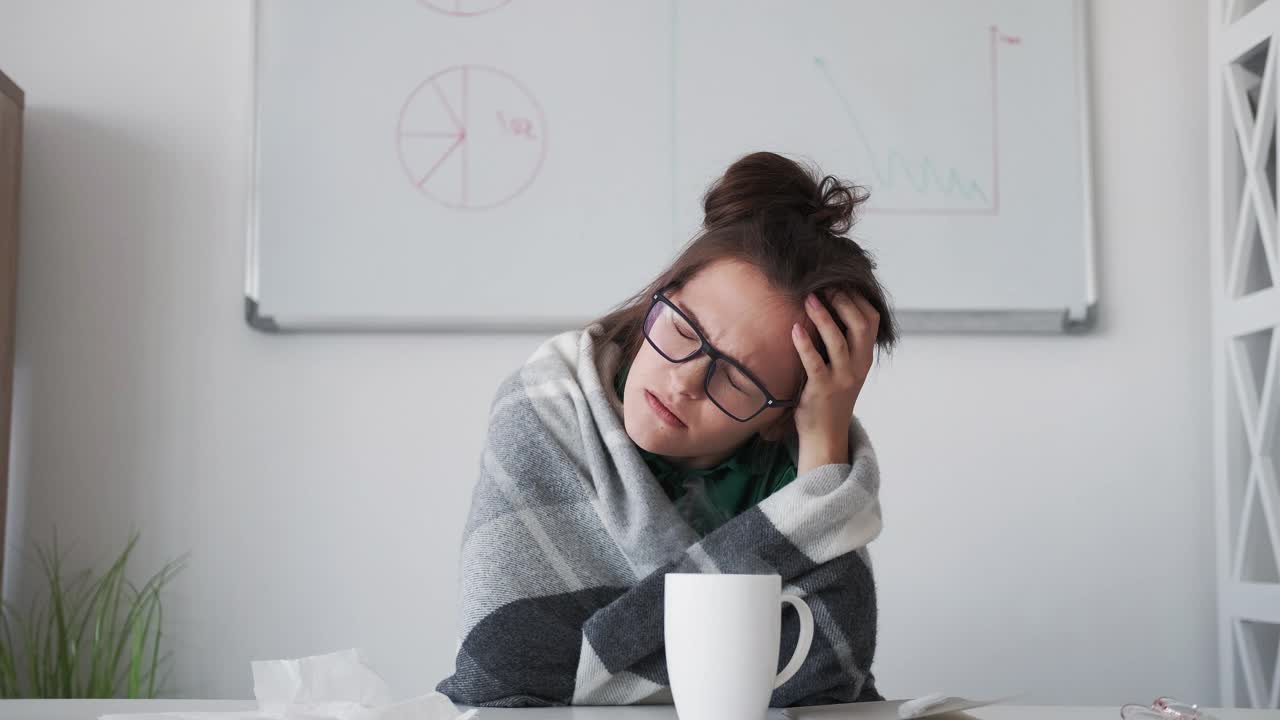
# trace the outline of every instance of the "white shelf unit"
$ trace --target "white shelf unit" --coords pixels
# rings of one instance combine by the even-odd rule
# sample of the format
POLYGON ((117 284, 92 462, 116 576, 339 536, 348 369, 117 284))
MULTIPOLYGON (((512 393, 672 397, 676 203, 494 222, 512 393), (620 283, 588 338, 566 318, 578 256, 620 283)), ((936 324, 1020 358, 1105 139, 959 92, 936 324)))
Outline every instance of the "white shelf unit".
POLYGON ((1210 225, 1213 320, 1214 461, 1221 691, 1222 706, 1280 708, 1280 481, 1280 298, 1280 232, 1277 227, 1276 145, 1280 41, 1280 0, 1210 0, 1210 138, 1210 225))

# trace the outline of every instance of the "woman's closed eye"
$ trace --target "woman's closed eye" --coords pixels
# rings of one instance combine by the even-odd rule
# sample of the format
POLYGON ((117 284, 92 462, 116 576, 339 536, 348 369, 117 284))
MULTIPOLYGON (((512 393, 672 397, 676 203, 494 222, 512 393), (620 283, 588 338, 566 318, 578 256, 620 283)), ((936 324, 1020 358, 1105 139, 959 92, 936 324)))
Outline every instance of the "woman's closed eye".
POLYGON ((684 323, 676 317, 672 317, 671 321, 677 333, 686 338, 692 340, 696 340, 697 338, 696 334, 684 323))
MULTIPOLYGON (((738 369, 731 365, 725 364, 722 369, 726 379, 731 387, 740 394, 748 394, 751 383, 738 369)), ((699 339, 698 334, 679 316, 672 314, 669 321, 677 334, 689 340, 695 341, 699 339)))
POLYGON ((742 377, 740 372, 731 367, 726 370, 726 377, 731 386, 740 393, 745 394, 748 383, 747 379, 742 377))

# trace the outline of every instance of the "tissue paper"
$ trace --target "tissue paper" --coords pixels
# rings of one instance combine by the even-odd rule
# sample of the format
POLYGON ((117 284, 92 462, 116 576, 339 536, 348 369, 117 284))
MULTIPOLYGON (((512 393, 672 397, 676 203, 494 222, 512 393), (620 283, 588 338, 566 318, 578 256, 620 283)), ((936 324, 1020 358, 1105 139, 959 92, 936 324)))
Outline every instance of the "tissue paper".
POLYGON ((351 649, 333 653, 290 660, 253 661, 251 665, 254 682, 254 692, 260 712, 271 717, 310 716, 332 717, 341 720, 363 719, 365 711, 390 704, 390 693, 385 681, 366 665, 358 650, 351 649))
POLYGON ((469 720, 478 713, 474 709, 462 714, 445 695, 435 692, 392 704, 386 682, 366 664, 358 650, 351 649, 332 653, 295 659, 256 661, 251 662, 255 697, 259 706, 257 711, 220 713, 213 712, 128 714, 101 715, 99 720, 469 720))

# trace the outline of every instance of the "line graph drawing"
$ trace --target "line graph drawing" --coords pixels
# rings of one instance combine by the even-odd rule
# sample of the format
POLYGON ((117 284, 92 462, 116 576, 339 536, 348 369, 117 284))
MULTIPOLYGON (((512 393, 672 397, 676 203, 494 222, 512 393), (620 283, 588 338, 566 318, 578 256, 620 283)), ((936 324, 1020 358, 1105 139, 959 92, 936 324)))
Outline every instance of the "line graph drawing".
POLYGON ((414 189, 444 206, 457 209, 487 209, 506 203, 529 187, 540 172, 547 153, 547 133, 545 117, 535 96, 512 75, 493 67, 471 64, 448 67, 427 78, 409 95, 401 109, 396 135, 399 160, 414 189))
POLYGON ((510 0, 419 0, 421 5, 444 14, 457 17, 471 17, 492 12, 509 4, 510 0))
POLYGON ((858 146, 869 160, 876 184, 872 190, 906 190, 922 197, 926 202, 920 207, 869 206, 866 212, 901 215, 998 215, 1000 211, 999 48, 1003 45, 1021 45, 1021 37, 1003 34, 996 25, 988 28, 989 46, 988 77, 990 105, 990 178, 987 184, 959 168, 938 162, 928 155, 916 156, 897 147, 878 148, 865 129, 853 102, 837 82, 825 58, 816 55, 814 66, 835 95, 848 119, 858 146), (955 205, 943 205, 940 200, 951 200, 955 205))

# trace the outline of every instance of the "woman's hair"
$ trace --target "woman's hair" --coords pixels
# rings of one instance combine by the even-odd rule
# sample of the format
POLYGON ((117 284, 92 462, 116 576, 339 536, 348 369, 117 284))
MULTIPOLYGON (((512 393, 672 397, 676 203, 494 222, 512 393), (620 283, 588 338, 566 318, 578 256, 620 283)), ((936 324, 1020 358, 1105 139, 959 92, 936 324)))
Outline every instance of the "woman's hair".
MULTIPOLYGON (((843 324, 824 294, 833 290, 864 297, 881 316, 876 340, 882 351, 891 352, 898 339, 898 329, 886 293, 875 276, 875 261, 860 245, 845 236, 855 223, 855 209, 869 198, 869 191, 829 175, 819 178, 817 171, 772 152, 756 152, 738 159, 710 186, 703 199, 705 217, 700 232, 688 242, 672 265, 654 279, 652 283, 596 321, 605 328, 597 343, 620 343, 624 363, 633 359, 643 341, 642 326, 652 295, 659 290, 679 288, 709 264, 726 258, 744 261, 759 269, 777 291, 799 305, 810 292, 817 295, 843 329, 843 324)), ((814 337, 815 345, 826 359, 825 345, 820 337, 814 337)), ((789 335, 778 341, 791 343, 789 335)))

